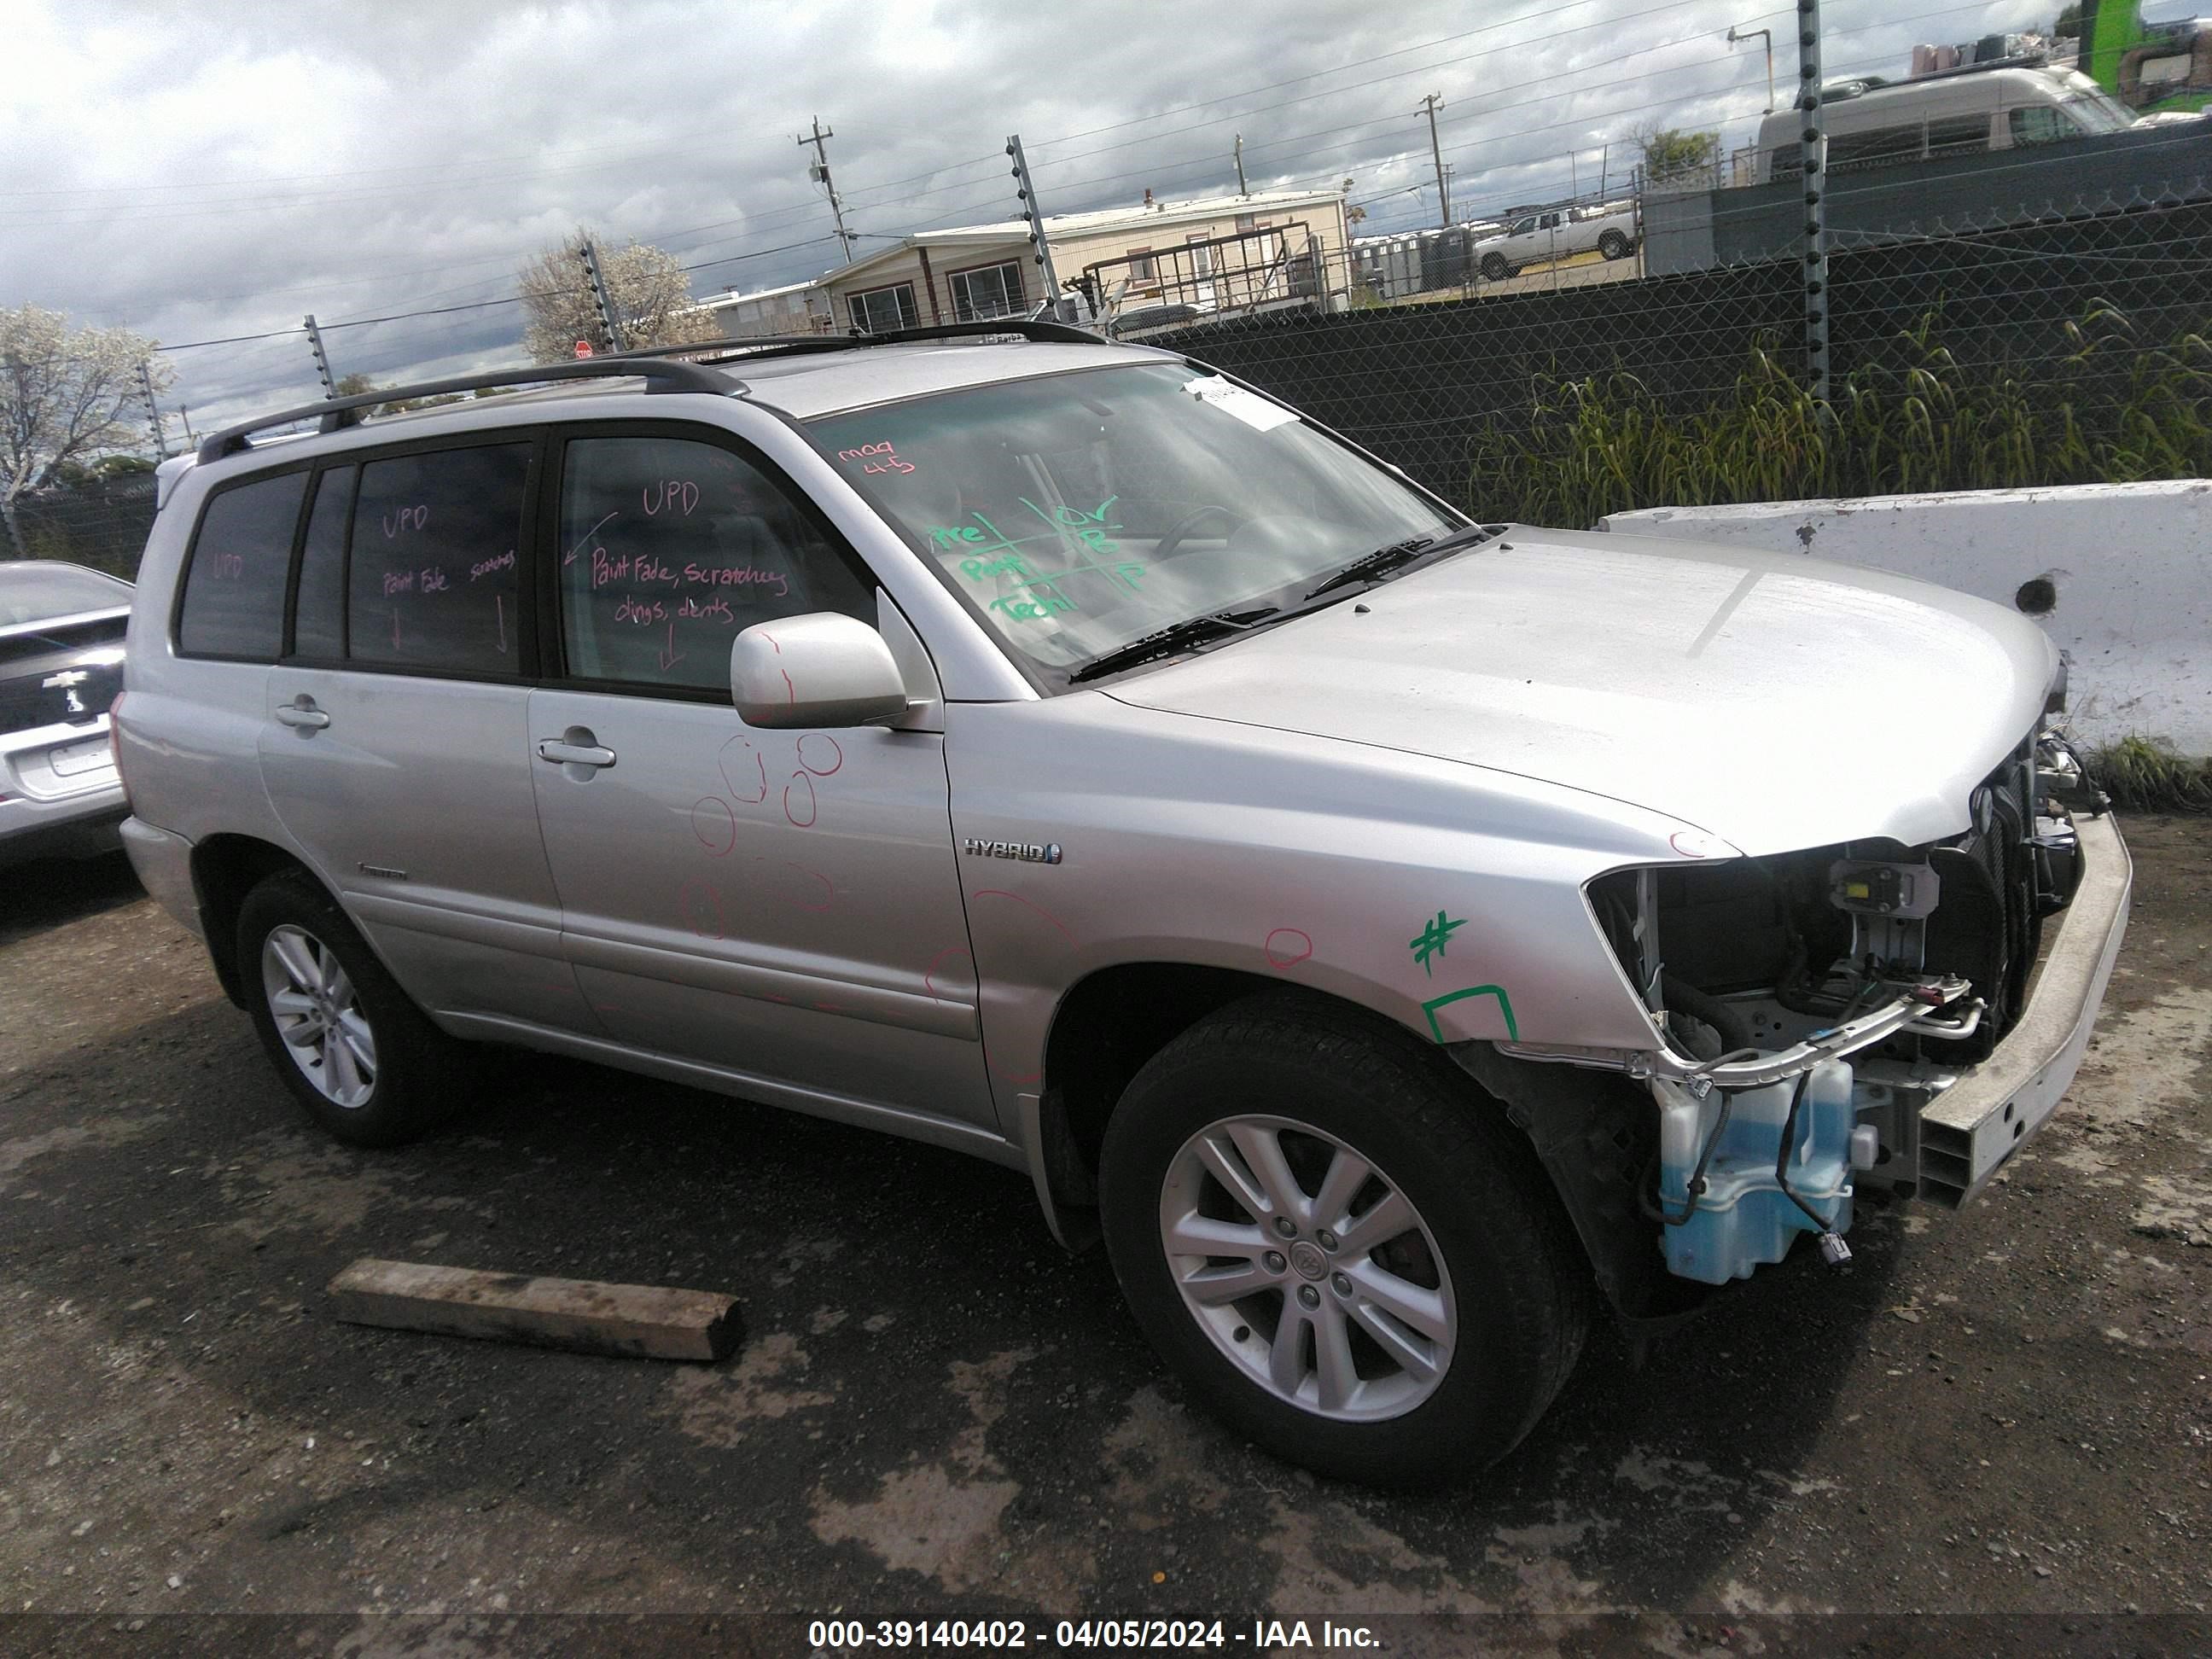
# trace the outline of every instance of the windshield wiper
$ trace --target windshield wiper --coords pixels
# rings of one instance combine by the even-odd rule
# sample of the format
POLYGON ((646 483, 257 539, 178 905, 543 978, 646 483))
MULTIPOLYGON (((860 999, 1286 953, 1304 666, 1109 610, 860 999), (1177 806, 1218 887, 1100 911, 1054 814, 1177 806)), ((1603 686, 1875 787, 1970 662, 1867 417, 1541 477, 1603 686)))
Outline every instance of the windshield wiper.
POLYGON ((1343 567, 1307 592, 1304 597, 1308 602, 1338 588, 1369 580, 1427 554, 1449 547, 1487 538, 1488 532, 1479 526, 1467 526, 1440 537, 1417 537, 1376 550, 1343 567))
POLYGON ((1238 612, 1218 612, 1188 618, 1103 653, 1067 672, 1069 684, 1079 683, 1147 660, 1170 654, 1190 645, 1247 629, 1260 621, 1278 613, 1278 607, 1269 606, 1238 612))

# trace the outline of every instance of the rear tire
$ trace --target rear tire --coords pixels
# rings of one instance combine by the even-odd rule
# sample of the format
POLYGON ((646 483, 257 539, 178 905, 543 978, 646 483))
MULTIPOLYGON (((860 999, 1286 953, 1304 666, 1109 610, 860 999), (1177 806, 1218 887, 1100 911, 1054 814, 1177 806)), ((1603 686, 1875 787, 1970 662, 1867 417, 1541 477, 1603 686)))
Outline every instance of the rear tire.
POLYGON ((466 1095, 469 1050, 434 1026, 386 970, 347 917, 312 878, 289 872, 267 878, 249 893, 240 909, 235 960, 252 1023, 273 1066, 308 1116, 333 1138, 359 1147, 387 1147, 416 1138, 441 1121, 466 1095))
POLYGON ((1181 1036, 1139 1071, 1109 1123, 1100 1160, 1101 1218, 1110 1260, 1138 1323, 1193 1393, 1241 1433, 1284 1459, 1344 1480, 1389 1487, 1435 1484, 1480 1469, 1509 1452, 1540 1417, 1572 1370, 1588 1328, 1588 1276, 1534 1153, 1476 1085, 1444 1058, 1397 1029, 1317 1000, 1268 995, 1232 1005, 1181 1036))
POLYGON ((1605 259, 1613 261, 1626 257, 1630 250, 1627 240, 1622 234, 1615 230, 1607 230, 1601 234, 1598 242, 1599 250, 1605 259))
POLYGON ((1493 253, 1484 256, 1480 263, 1481 275, 1490 282, 1502 282, 1512 274, 1512 267, 1502 256, 1493 253))

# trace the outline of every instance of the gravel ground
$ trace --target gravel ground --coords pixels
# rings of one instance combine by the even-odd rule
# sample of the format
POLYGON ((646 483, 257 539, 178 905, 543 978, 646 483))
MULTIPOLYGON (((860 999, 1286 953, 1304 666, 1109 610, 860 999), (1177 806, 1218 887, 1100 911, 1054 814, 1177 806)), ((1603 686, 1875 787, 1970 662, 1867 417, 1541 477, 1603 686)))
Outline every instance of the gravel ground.
POLYGON ((710 1628, 731 1649, 804 1652, 805 1616, 1026 1618, 1031 1629, 1088 1615, 1226 1618, 1229 1650, 1297 1645, 1254 1620, 1350 1622, 1412 1613, 1481 1619, 1376 1625, 1398 1650, 1445 1650, 1477 1628, 1486 1644, 1678 1653, 1854 1643, 1868 1651, 2019 1648, 2206 1651, 2212 1583, 2212 825, 2147 817, 2126 826, 2138 862, 2135 917, 2094 1047, 2067 1104, 1987 1198, 1957 1216, 1913 1205, 1863 1209, 1849 1270, 1793 1258, 1643 1358, 1602 1334, 1547 1420, 1479 1486, 1412 1499, 1330 1486, 1252 1452, 1187 1408, 1124 1316, 1103 1258, 1060 1253, 1020 1176, 947 1153, 567 1062, 516 1056, 477 1109, 441 1138, 397 1153, 359 1154, 324 1141, 298 1117, 193 941, 143 896, 120 861, 14 872, 0 902, 0 1649, 278 1645, 271 1615, 313 1615, 283 1646, 356 1652, 659 1648, 710 1628), (719 1367, 595 1358, 338 1325, 321 1289, 347 1261, 366 1255, 730 1291, 744 1302, 746 1344, 719 1367), (712 1626, 614 1620, 548 1627, 523 1614, 714 1614, 712 1626))

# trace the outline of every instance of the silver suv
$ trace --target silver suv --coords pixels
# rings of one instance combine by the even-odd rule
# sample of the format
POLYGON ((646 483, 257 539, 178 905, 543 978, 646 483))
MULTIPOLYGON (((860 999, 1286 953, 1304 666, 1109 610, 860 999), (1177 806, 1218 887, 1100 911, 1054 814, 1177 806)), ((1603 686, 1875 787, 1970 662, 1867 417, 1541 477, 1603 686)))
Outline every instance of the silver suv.
POLYGON ((1194 1395, 1284 1457, 1373 1483, 1437 1480, 1501 1455, 1561 1387, 1596 1310, 1648 1330, 1810 1237, 1838 1260, 1862 1188, 1963 1202, 2051 1109, 2078 1063, 2122 934, 2130 877, 2124 845, 2045 720, 2064 701, 2057 653, 2027 619, 1932 586, 1793 558, 1475 523, 1344 440, 1202 364, 1050 325, 1004 323, 569 365, 465 383, 553 385, 362 423, 367 398, 337 401, 216 435, 171 476, 143 566, 118 721, 133 860, 149 889, 208 942, 216 969, 309 1115, 356 1145, 404 1140, 464 1099, 466 1044, 520 1044, 887 1130, 1024 1170, 1062 1243, 1104 1242, 1137 1320, 1194 1395), (253 440, 313 416, 314 434, 253 440))

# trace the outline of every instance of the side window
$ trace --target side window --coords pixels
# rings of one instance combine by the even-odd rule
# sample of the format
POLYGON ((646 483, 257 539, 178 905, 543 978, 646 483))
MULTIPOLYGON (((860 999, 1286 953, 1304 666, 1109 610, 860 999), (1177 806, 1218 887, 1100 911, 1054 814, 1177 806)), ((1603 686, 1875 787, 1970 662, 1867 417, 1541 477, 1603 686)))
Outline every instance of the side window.
POLYGON ((320 475, 303 543, 295 609, 294 655, 312 659, 336 659, 343 654, 344 540, 353 504, 357 469, 346 466, 327 470, 320 475))
POLYGON ((1986 152, 1990 145, 1990 119, 1985 113, 1929 119, 1927 130, 1928 150, 1930 157, 1986 152))
POLYGON ((518 548, 521 513, 533 444, 519 443, 427 453, 368 462, 362 469, 352 532, 347 614, 348 655, 356 661, 443 672, 501 676, 518 672, 518 548))
POLYGON ((188 654, 246 658, 273 662, 282 652, 283 615, 292 544, 308 474, 296 471, 224 490, 211 498, 201 519, 186 574, 179 629, 179 647, 188 654))
POLYGON ((730 647, 738 631, 754 623, 812 611, 837 611, 873 622, 873 586, 794 503, 784 487, 740 456, 717 445, 670 436, 574 438, 566 444, 557 538, 562 639, 571 678, 725 690, 729 684, 730 647))
POLYGON ((1832 171, 1875 167, 1920 158, 1923 149, 1923 127, 1917 123, 1830 137, 1829 161, 1832 171))
POLYGON ((2045 106, 2011 109, 2008 113, 2011 143, 2016 148, 2045 143, 2078 136, 2080 131, 2057 109, 2045 106))

